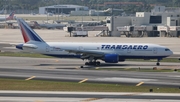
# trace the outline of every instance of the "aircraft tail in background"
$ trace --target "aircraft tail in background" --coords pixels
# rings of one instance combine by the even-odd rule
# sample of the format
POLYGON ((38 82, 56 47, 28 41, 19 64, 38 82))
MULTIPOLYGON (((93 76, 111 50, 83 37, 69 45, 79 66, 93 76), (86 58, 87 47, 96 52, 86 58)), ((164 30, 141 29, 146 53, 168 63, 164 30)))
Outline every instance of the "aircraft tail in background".
POLYGON ((15 11, 13 11, 13 13, 12 11, 6 19, 7 20, 13 20, 14 18, 15 11))
POLYGON ((3 14, 4 12, 4 7, 0 12, 0 14, 3 14))

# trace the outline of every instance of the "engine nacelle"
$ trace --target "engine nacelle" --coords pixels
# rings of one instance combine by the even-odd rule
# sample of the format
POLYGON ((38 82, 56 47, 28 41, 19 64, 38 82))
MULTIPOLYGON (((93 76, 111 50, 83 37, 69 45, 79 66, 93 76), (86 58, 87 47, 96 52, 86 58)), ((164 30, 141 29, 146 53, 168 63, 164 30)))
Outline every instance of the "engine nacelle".
POLYGON ((104 61, 107 63, 118 63, 119 59, 119 55, 117 54, 106 54, 104 57, 104 61))
POLYGON ((36 45, 32 44, 20 44, 16 45, 16 48, 19 49, 24 50, 28 50, 37 49, 38 47, 36 45))

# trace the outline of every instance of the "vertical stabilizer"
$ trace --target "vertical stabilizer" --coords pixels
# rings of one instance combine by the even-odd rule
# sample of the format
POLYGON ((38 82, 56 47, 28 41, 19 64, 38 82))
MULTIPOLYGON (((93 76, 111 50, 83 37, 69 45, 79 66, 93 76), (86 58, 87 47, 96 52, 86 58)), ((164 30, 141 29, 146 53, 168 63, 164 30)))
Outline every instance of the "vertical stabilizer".
POLYGON ((40 42, 44 42, 42 38, 32 29, 31 29, 27 23, 22 19, 21 18, 17 18, 17 19, 19 26, 20 29, 25 43, 29 41, 35 41, 40 42))

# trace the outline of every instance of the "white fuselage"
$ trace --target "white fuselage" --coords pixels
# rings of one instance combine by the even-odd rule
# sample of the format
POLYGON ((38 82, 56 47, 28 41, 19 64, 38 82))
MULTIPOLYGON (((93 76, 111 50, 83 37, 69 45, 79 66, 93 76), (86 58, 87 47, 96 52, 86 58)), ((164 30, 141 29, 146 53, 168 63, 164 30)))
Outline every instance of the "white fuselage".
POLYGON ((0 16, 0 21, 6 21, 6 17, 4 16, 0 16))
POLYGON ((37 47, 33 49, 31 48, 24 48, 24 50, 34 52, 43 54, 48 55, 58 56, 60 57, 66 55, 78 55, 82 53, 76 53, 78 54, 73 53, 69 53, 70 51, 70 50, 78 52, 79 51, 86 51, 95 53, 114 54, 118 54, 119 56, 120 57, 124 59, 130 58, 134 58, 151 59, 161 59, 165 57, 169 56, 173 54, 173 52, 166 47, 158 45, 152 44, 131 43, 85 43, 67 42, 54 42, 40 43, 38 42, 32 43, 32 41, 30 45, 27 44, 29 43, 24 44, 24 46, 33 46, 37 47))

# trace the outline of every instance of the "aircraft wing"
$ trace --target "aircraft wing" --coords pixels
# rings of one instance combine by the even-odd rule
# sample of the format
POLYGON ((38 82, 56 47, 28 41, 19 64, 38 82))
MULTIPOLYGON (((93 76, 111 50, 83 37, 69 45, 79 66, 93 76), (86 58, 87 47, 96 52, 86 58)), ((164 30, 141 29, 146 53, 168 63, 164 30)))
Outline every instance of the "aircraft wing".
POLYGON ((16 49, 15 46, 19 44, 17 43, 10 43, 4 42, 0 42, 0 50, 7 49, 14 49, 12 50, 16 49))
POLYGON ((0 42, 0 45, 3 46, 15 46, 19 44, 20 43, 10 43, 4 42, 0 42))
POLYGON ((105 53, 103 52, 91 50, 86 50, 72 49, 74 50, 70 49, 63 49, 66 51, 70 53, 81 54, 83 56, 87 56, 87 57, 91 56, 96 57, 101 57, 105 55, 105 53))

